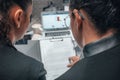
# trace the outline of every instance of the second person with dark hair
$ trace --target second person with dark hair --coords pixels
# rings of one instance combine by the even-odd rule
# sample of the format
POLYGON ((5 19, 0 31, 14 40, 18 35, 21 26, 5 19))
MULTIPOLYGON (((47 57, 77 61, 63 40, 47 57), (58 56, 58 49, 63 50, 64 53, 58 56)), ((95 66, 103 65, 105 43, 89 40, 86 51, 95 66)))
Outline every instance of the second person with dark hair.
POLYGON ((55 80, 120 80, 120 38, 120 0, 70 0, 70 10, 71 26, 72 32, 76 41, 77 41, 78 45, 82 48, 84 56, 84 58, 79 61, 70 68, 72 69, 70 69, 61 76, 55 80))

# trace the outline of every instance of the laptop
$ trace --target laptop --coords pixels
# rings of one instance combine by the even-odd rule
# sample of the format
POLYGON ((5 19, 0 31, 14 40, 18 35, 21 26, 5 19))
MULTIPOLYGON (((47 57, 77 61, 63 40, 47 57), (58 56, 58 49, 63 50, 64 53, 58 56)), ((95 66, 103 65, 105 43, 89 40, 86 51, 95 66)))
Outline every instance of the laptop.
POLYGON ((69 12, 67 11, 52 11, 50 12, 42 12, 41 15, 42 24, 43 32, 43 36, 46 37, 52 37, 59 36, 57 37, 62 36, 67 36, 71 34, 70 29, 70 23, 69 12))

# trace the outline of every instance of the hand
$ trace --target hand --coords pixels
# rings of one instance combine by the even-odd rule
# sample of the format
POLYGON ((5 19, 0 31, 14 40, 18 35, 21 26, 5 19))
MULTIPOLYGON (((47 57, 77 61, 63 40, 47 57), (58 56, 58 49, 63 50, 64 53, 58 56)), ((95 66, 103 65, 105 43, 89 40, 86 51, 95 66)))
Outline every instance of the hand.
POLYGON ((80 57, 78 56, 71 56, 73 57, 69 57, 69 62, 71 63, 66 66, 68 67, 72 67, 74 64, 80 60, 80 57))

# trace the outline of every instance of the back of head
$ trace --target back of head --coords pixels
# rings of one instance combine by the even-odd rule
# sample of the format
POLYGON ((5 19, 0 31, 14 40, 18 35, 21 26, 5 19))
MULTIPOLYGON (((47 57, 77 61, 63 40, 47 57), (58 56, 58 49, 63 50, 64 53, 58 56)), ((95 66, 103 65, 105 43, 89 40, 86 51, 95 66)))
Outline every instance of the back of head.
POLYGON ((3 41, 8 41, 9 40, 8 37, 7 37, 10 31, 11 27, 14 27, 15 25, 11 23, 10 18, 10 14, 9 16, 10 9, 16 5, 18 6, 25 12, 29 4, 32 4, 32 0, 0 0, 0 42, 3 41))
POLYGON ((88 15, 90 20, 94 23, 95 27, 99 34, 105 34, 109 29, 113 29, 118 33, 120 33, 120 21, 119 23, 120 19, 120 0, 71 0, 70 3, 70 8, 71 10, 76 9, 78 10, 83 9, 88 15))

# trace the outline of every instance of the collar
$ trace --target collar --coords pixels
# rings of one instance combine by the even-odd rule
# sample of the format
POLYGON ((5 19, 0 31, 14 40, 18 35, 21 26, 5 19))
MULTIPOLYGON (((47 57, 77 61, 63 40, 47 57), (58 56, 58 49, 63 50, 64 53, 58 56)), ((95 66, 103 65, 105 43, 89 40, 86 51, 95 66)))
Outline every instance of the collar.
POLYGON ((95 42, 91 43, 87 45, 83 48, 84 57, 88 57, 98 54, 111 48, 114 47, 120 43, 120 36, 116 35, 112 35, 112 36, 105 38, 102 39, 95 42))
POLYGON ((0 41, 0 47, 8 46, 6 47, 12 48, 17 51, 17 50, 11 42, 9 40, 8 42, 0 41))

